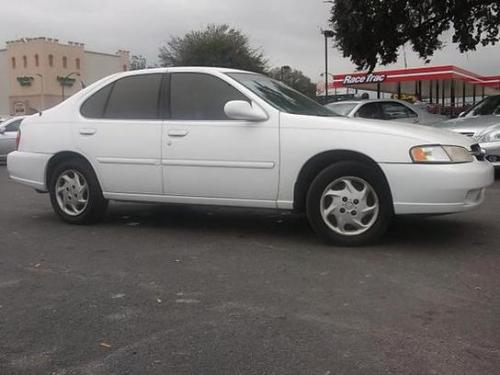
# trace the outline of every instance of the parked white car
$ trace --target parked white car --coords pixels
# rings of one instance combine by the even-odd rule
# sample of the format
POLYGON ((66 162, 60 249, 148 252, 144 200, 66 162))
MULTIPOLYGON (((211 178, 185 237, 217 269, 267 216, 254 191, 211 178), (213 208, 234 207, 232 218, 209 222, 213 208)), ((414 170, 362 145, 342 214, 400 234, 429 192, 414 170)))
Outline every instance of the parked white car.
POLYGON ((0 123, 0 163, 5 162, 7 158, 7 154, 15 150, 16 148, 16 140, 19 128, 22 121, 24 117, 16 117, 0 123))
POLYGON ((493 164, 496 168, 500 169, 500 95, 494 95, 486 98, 468 110, 460 114, 459 118, 445 121, 433 125, 440 128, 454 131, 473 138, 486 152, 485 158, 493 164))
POLYGON ((353 100, 336 102, 324 105, 329 109, 342 116, 354 118, 360 118, 376 120, 394 121, 410 123, 415 123, 423 125, 430 125, 440 121, 444 121, 447 117, 429 113, 425 108, 400 100, 390 99, 367 99, 365 100, 353 100))
POLYGON ((39 116, 28 117, 21 124, 19 150, 8 155, 8 169, 12 179, 41 191, 48 191, 55 211, 65 222, 78 224, 96 222, 103 214, 109 200, 217 205, 270 208, 305 211, 314 230, 325 239, 340 245, 359 245, 375 240, 386 230, 394 214, 440 214, 458 212, 475 208, 483 201, 485 188, 493 182, 493 169, 470 139, 458 134, 422 126, 343 118, 286 86, 263 75, 229 69, 192 67, 155 69, 115 74, 95 83, 39 116))

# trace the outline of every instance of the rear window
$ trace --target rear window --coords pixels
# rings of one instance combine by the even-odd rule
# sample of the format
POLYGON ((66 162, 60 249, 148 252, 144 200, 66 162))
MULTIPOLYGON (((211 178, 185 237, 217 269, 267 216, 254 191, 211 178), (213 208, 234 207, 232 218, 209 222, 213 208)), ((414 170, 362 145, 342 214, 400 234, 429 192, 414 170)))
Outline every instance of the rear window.
POLYGON ((113 84, 109 84, 103 88, 98 91, 85 101, 81 108, 81 114, 86 117, 91 118, 103 118, 107 101, 112 88, 113 84))
POLYGON ((14 121, 5 126, 5 131, 8 132, 17 132, 19 129, 20 125, 22 121, 22 119, 21 119, 14 121))
POLYGON ((159 114, 159 98, 162 74, 150 74, 144 75, 126 77, 115 82, 106 106, 104 117, 112 119, 157 119, 159 114))
POLYGON ((348 116, 351 111, 356 107, 357 103, 333 103, 326 105, 327 108, 341 116, 348 116))
POLYGON ((159 101, 162 78, 163 74, 147 74, 125 77, 120 79, 106 86, 98 91, 85 101, 81 108, 81 114, 86 117, 91 118, 122 119, 159 119, 159 101))

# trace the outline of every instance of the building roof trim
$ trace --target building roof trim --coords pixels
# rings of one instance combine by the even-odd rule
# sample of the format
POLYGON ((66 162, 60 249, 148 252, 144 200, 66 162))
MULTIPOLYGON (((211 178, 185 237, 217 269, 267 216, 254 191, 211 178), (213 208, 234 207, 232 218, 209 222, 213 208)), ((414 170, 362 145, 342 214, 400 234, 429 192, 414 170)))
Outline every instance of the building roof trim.
POLYGON ((86 50, 84 50, 84 53, 95 54, 100 55, 113 57, 117 57, 117 58, 121 57, 120 55, 116 54, 101 52, 86 50))

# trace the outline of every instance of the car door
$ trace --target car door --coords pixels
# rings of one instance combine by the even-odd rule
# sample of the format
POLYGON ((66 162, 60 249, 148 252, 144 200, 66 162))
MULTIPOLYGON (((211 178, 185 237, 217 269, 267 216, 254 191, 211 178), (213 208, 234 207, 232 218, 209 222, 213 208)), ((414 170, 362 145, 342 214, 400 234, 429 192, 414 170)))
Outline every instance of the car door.
POLYGON ((170 74, 170 117, 165 123, 162 158, 165 195, 196 199, 190 201, 202 203, 207 199, 214 203, 242 205, 246 201, 253 201, 252 205, 273 206, 277 198, 279 173, 279 120, 276 116, 265 121, 254 122, 229 119, 225 114, 224 107, 227 102, 233 100, 245 100, 257 105, 226 81, 216 76, 203 73, 179 73, 170 74))
POLYGON ((142 74, 127 76, 119 79, 101 89, 92 95, 81 107, 82 120, 76 126, 75 135, 79 147, 86 156, 91 158, 99 176, 104 192, 111 193, 146 194, 162 194, 161 146, 162 121, 160 117, 160 96, 164 74, 142 74))
POLYGON ((16 141, 17 133, 19 129, 22 119, 18 119, 6 123, 5 125, 0 124, 1 127, 4 128, 4 132, 0 134, 0 155, 4 156, 11 152, 15 150, 16 146, 16 141))
POLYGON ((417 123, 419 120, 417 113, 408 107, 400 103, 396 102, 381 102, 382 111, 384 120, 404 122, 411 123, 417 123))

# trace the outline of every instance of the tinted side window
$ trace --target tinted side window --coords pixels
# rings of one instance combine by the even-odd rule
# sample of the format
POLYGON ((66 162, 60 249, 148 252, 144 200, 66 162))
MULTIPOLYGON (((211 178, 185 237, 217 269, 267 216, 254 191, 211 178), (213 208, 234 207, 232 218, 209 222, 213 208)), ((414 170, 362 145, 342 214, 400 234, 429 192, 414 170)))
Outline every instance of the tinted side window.
POLYGON ((364 104, 361 108, 360 107, 356 114, 356 117, 359 117, 369 119, 382 119, 382 115, 380 111, 379 103, 366 103, 368 104, 364 104))
POLYGON ((17 132, 19 129, 20 125, 22 121, 21 119, 19 120, 17 120, 5 126, 5 131, 8 132, 17 132))
POLYGON ((81 108, 81 114, 86 117, 91 118, 102 118, 104 114, 105 106, 112 88, 114 84, 109 84, 103 88, 98 91, 85 101, 81 108))
POLYGON ((108 100, 104 115, 105 118, 118 119, 157 119, 159 111, 159 98, 162 76, 162 74, 148 74, 144 75, 132 76, 120 79, 114 83, 110 96, 108 100))
POLYGON ((483 115, 500 114, 500 95, 498 96, 492 96, 487 98, 478 105, 473 114, 476 115, 483 115))
POLYGON ((407 107, 399 103, 382 103, 383 110, 384 114, 384 119, 388 120, 408 118, 417 117, 416 113, 407 107))
POLYGON ((249 101, 246 97, 228 83, 216 77, 207 74, 195 73, 175 73, 171 75, 171 98, 170 106, 172 119, 189 120, 226 120, 227 118, 224 112, 224 106, 228 101, 237 100, 242 100, 249 101))

